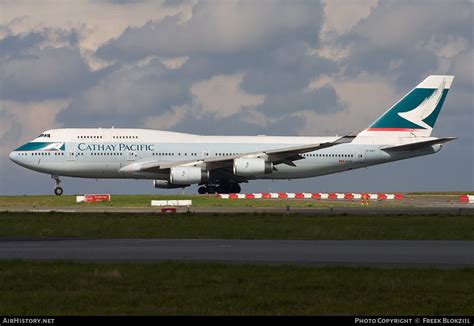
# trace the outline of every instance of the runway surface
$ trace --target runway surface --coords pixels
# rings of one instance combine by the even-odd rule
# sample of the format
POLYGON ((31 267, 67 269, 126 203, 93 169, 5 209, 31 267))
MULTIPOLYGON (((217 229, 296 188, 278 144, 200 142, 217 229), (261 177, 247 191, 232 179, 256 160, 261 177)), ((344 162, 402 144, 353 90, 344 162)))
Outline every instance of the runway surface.
POLYGON ((114 261, 164 261, 168 260, 189 261, 214 261, 240 263, 284 263, 308 265, 319 264, 354 265, 397 265, 474 266, 474 241, 310 241, 288 240, 175 240, 153 239, 104 239, 96 240, 76 239, 72 240, 62 239, 33 240, 29 239, 5 239, 0 239, 0 259, 55 260, 114 261))

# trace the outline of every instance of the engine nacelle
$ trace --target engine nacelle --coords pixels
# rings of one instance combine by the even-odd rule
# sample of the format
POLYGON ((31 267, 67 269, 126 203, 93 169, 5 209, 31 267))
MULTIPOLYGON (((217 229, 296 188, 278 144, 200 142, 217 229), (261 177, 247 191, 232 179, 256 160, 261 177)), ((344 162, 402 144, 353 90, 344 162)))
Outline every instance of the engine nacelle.
POLYGON ((271 174, 273 169, 273 163, 264 160, 259 158, 238 158, 234 160, 233 167, 233 171, 234 175, 243 176, 251 176, 267 174, 271 174))
POLYGON ((155 188, 166 189, 170 189, 181 188, 185 187, 190 186, 190 184, 184 185, 178 185, 170 183, 168 180, 154 180, 153 183, 155 188))
POLYGON ((201 168, 197 167, 183 167, 177 166, 179 167, 172 167, 170 173, 169 181, 173 184, 178 185, 187 185, 195 183, 199 183, 208 181, 209 177, 209 171, 201 171, 201 168))

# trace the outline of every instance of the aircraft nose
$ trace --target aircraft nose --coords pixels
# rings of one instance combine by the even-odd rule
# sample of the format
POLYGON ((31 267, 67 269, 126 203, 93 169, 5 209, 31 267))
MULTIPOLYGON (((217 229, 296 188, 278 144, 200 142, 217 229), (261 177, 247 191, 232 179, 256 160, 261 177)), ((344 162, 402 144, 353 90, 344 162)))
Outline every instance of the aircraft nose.
POLYGON ((12 151, 9 155, 10 160, 11 160, 16 163, 17 161, 17 153, 14 151, 12 151))

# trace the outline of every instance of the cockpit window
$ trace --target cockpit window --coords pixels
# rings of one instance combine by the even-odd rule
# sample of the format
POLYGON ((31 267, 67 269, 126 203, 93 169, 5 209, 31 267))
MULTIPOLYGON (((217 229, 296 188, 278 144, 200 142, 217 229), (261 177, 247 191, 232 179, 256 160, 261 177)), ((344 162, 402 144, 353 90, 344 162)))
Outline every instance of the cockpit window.
POLYGON ((45 137, 50 138, 50 134, 40 134, 39 137, 45 137))

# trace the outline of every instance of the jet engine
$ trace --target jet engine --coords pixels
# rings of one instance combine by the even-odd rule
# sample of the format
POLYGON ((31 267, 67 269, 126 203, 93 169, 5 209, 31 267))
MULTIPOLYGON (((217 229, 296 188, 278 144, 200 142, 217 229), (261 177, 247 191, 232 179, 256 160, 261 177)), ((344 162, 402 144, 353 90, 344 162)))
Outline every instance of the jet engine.
POLYGON ((234 175, 243 176, 251 176, 267 174, 271 174, 273 169, 273 163, 264 160, 259 158, 238 158, 234 160, 233 167, 233 171, 234 175))
POLYGON ((170 183, 177 185, 187 185, 195 183, 199 183, 208 181, 209 177, 209 171, 201 171, 201 168, 197 167, 183 167, 177 166, 179 167, 172 167, 170 173, 169 179, 170 183))

